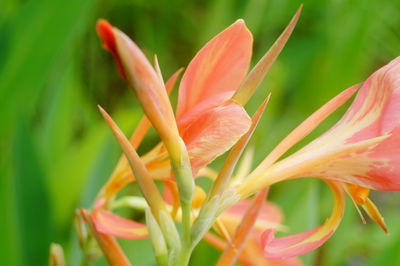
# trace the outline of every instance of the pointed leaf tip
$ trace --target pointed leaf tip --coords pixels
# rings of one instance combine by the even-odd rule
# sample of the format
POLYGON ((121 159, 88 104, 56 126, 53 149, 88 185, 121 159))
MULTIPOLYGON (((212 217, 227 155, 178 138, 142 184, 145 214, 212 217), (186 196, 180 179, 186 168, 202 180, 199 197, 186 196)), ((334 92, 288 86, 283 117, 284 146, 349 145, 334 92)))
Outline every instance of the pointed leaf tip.
POLYGON ((240 18, 241 19, 237 19, 235 22, 235 24, 238 24, 245 25, 245 23, 244 19, 240 18))
POLYGON ((101 107, 103 106, 97 105, 98 108, 100 112, 104 118, 104 119, 109 120, 110 116, 109 115, 104 109, 104 108, 101 107))
POLYGON ((254 67, 248 74, 242 82, 240 86, 233 96, 232 98, 242 105, 245 105, 252 96, 261 83, 264 79, 269 71, 271 67, 279 55, 289 39, 296 25, 300 15, 302 7, 302 4, 300 6, 285 29, 274 43, 254 67))

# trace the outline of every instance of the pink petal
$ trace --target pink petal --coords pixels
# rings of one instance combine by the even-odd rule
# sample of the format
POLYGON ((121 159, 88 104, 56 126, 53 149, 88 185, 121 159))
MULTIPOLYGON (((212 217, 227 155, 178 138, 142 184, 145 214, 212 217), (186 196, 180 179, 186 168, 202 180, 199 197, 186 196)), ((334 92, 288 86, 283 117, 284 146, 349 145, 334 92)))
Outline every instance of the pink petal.
MULTIPOLYGON (((365 82, 356 98, 342 119, 338 124, 357 123, 363 122, 366 123, 365 129, 368 131, 368 125, 374 125, 376 130, 375 134, 386 134, 388 133, 400 124, 400 56, 371 75, 365 82)), ((352 140, 353 141, 359 140, 363 134, 361 130, 358 138, 354 136, 352 140)))
POLYGON ((101 233, 117 237, 129 239, 140 239, 148 237, 147 229, 146 225, 130 220, 123 218, 101 208, 94 208, 92 218, 97 231, 101 232, 101 233))
POLYGON ((252 50, 252 35, 245 25, 244 20, 239 20, 216 36, 201 49, 190 63, 182 79, 179 90, 179 96, 177 114, 178 118, 199 103, 218 94, 226 92, 234 92, 239 86, 245 76, 249 66, 252 50))
POLYGON ((188 150, 194 174, 201 168, 205 166, 218 156, 225 152, 235 144, 243 134, 247 132, 251 125, 251 120, 247 114, 243 107, 231 101, 221 106, 206 110, 202 113, 200 113, 185 123, 179 123, 179 130, 188 150))
POLYGON ((330 147, 339 147, 348 144, 358 143, 383 136, 390 136, 377 144, 361 150, 340 156, 306 171, 300 176, 313 176, 337 180, 372 189, 387 190, 400 190, 400 65, 400 56, 387 65, 378 70, 365 81, 354 101, 342 119, 333 127, 323 135, 302 149, 299 154, 320 150, 326 150, 330 147))
POLYGON ((301 233, 275 239, 273 230, 268 230, 263 233, 261 241, 264 248, 264 255, 269 258, 288 258, 297 256, 311 251, 319 247, 329 239, 336 229, 340 222, 343 216, 345 202, 343 190, 339 183, 329 182, 328 183, 334 194, 335 202, 331 216, 323 225, 308 231, 301 233))
POLYGON ((346 156, 338 158, 326 164, 320 165, 304 175, 328 178, 338 180, 349 183, 368 188, 380 190, 400 190, 400 127, 399 127, 393 131, 391 136, 374 146, 364 150, 346 155, 346 156))
POLYGON ((274 236, 274 230, 268 230, 263 233, 262 238, 262 245, 265 245, 264 251, 264 255, 269 258, 289 258, 304 254, 309 252, 319 247, 328 240, 334 231, 330 231, 326 233, 323 237, 315 241, 307 242, 307 238, 310 238, 321 230, 321 227, 318 227, 311 230, 301 233, 290 236, 278 238, 276 239, 274 236))

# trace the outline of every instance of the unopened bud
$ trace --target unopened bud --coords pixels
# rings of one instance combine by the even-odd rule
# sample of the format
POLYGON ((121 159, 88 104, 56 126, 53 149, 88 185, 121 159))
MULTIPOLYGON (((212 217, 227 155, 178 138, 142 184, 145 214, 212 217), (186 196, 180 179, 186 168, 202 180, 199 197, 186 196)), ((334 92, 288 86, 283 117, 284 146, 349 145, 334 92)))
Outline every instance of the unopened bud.
POLYGON ((52 266, 64 266, 65 264, 64 253, 62 248, 59 244, 53 243, 52 243, 50 247, 50 252, 49 265, 52 266))
POLYGON ((168 252, 164 237, 160 228, 153 215, 150 210, 151 209, 146 209, 146 222, 154 250, 156 258, 160 266, 161 265, 167 265, 168 263, 168 252))
POLYGON ((160 224, 159 225, 167 243, 167 244, 171 250, 175 250, 176 251, 180 250, 181 246, 181 241, 174 222, 171 217, 166 211, 160 209, 159 214, 159 220, 160 224))
POLYGON ((88 234, 86 226, 80 211, 76 209, 75 214, 74 223, 78 238, 80 247, 83 248, 86 242, 88 234))

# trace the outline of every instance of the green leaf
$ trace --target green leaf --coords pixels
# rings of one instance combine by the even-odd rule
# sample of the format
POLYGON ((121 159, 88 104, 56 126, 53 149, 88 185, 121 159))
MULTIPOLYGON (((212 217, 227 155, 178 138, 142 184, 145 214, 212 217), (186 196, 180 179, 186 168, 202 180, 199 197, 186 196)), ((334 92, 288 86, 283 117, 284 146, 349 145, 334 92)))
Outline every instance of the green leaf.
POLYGON ((45 265, 47 262, 48 252, 52 230, 52 217, 50 206, 48 192, 45 186, 45 176, 35 144, 26 121, 24 118, 20 118, 13 144, 12 161, 13 159, 13 177, 15 193, 15 205, 17 209, 17 216, 16 222, 18 226, 19 252, 20 261, 21 265, 31 265, 33 261, 37 265, 45 265))

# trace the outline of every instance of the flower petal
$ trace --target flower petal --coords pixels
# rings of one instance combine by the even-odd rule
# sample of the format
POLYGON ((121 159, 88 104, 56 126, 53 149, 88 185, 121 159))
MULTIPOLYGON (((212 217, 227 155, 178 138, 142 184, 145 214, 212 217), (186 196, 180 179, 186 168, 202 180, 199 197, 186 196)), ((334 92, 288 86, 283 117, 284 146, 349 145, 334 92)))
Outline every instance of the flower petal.
MULTIPOLYGON (((343 127, 347 128, 351 127, 348 132, 352 133, 346 141, 353 142, 380 135, 389 133, 400 125, 400 56, 374 73, 365 81, 356 98, 342 119, 338 123, 336 127, 340 129, 343 127)), ((332 131, 336 131, 339 129, 333 128, 332 131)))
POLYGON ((262 244, 264 248, 264 256, 271 258, 288 258, 300 255, 311 251, 319 247, 329 239, 338 226, 343 216, 345 204, 344 193, 340 184, 335 182, 327 181, 328 185, 332 189, 334 196, 334 206, 330 218, 322 225, 309 231, 289 236, 278 238, 274 238, 274 230, 266 230, 262 236, 262 244))
POLYGON ((130 239, 138 239, 147 238, 148 234, 146 225, 130 220, 123 218, 101 208, 95 208, 93 212, 92 218, 97 231, 109 235, 116 237, 130 239))
POLYGON ((267 104, 270 98, 270 93, 256 111, 252 117, 252 123, 249 129, 236 143, 231 150, 220 170, 220 171, 209 192, 209 197, 210 199, 217 195, 222 195, 226 189, 228 185, 228 183, 232 176, 237 163, 247 145, 255 130, 259 122, 261 117, 265 110, 267 104))
POLYGON ((180 117, 197 104, 213 96, 226 92, 233 92, 238 88, 248 69, 251 57, 252 49, 252 37, 243 20, 238 20, 233 24, 208 42, 196 55, 189 65, 182 79, 179 90, 179 96, 177 112, 177 117, 180 117))
POLYGON ((194 175, 196 174, 199 169, 205 166, 218 156, 225 152, 235 144, 239 139, 243 135, 248 131, 251 125, 251 120, 247 114, 243 107, 229 100, 225 105, 208 110, 201 114, 195 119, 186 124, 179 124, 181 135, 186 145, 189 154, 194 175))
POLYGON ((112 236, 103 233, 97 230, 94 221, 93 216, 84 209, 80 209, 80 214, 85 221, 90 227, 93 235, 102 250, 105 257, 110 265, 131 266, 131 264, 116 240, 112 236))
POLYGON ((235 93, 233 97, 234 100, 243 105, 245 105, 258 87, 264 79, 268 72, 271 67, 281 52, 292 33, 295 27, 300 15, 302 8, 302 4, 298 9, 292 19, 288 25, 271 47, 260 60, 256 65, 245 78, 241 85, 235 93))
POLYGON ((319 165, 305 175, 328 178, 354 184, 366 188, 381 190, 400 190, 400 127, 392 131, 391 135, 378 144, 359 151, 350 153, 344 156, 341 156, 324 164, 319 165))

